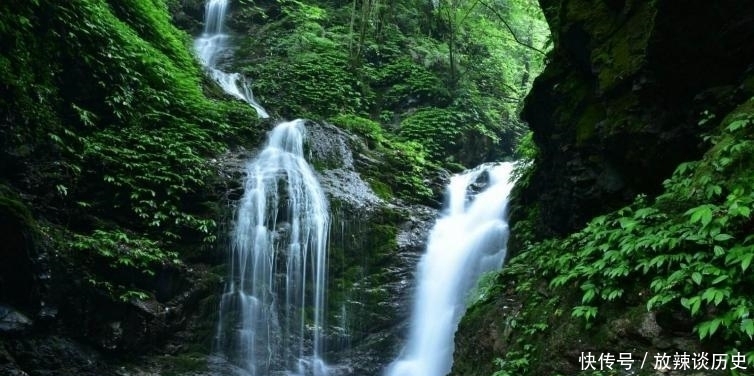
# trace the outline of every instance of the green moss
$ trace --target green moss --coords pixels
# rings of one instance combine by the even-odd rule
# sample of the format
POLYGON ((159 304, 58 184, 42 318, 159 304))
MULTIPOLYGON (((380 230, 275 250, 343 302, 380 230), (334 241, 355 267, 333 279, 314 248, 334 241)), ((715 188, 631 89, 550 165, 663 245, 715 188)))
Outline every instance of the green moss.
POLYGON ((376 148, 382 143, 386 141, 385 137, 385 133, 379 123, 366 118, 351 114, 335 116, 330 121, 334 124, 348 130, 364 138, 370 148, 376 148))
POLYGON ((371 178, 372 179, 367 179, 368 184, 375 194, 382 199, 386 200, 390 200, 395 196, 390 186, 384 183, 371 178))
POLYGON ((379 224, 370 228, 370 230, 367 235, 367 245, 371 254, 376 257, 384 257, 385 255, 393 253, 397 248, 397 241, 396 237, 398 232, 395 224, 379 224))
POLYGON ((594 135, 597 123, 605 118, 605 112, 602 106, 597 104, 592 104, 583 111, 576 125, 576 143, 581 144, 589 141, 594 135))

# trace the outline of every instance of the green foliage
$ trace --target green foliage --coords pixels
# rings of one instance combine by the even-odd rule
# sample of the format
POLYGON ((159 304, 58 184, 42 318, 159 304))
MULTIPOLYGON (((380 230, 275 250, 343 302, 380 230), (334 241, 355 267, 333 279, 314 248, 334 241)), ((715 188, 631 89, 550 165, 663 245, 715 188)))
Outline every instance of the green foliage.
POLYGON ((520 139, 516 149, 516 160, 513 172, 513 177, 518 183, 519 187, 528 185, 529 178, 533 172, 533 167, 539 151, 533 140, 533 132, 530 131, 520 139))
POLYGON ((707 138, 714 144, 701 161, 682 163, 664 184, 665 192, 653 200, 640 195, 633 204, 612 213, 595 218, 580 231, 562 239, 552 239, 528 244, 523 252, 507 264, 512 273, 522 273, 519 265, 533 268, 536 275, 549 280, 549 288, 558 291, 577 291, 581 299, 575 299, 570 315, 591 324, 600 320, 600 311, 617 305, 625 306, 627 300, 641 297, 648 311, 681 311, 696 323, 693 329, 701 340, 716 340, 739 351, 751 353, 754 349, 754 324, 749 314, 754 307, 754 298, 748 288, 754 281, 754 276, 749 272, 754 255, 754 237, 751 233, 754 201, 754 98, 729 115, 707 138))
POLYGON ((463 134, 465 124, 461 123, 457 114, 451 110, 436 108, 427 108, 420 110, 403 120, 401 124, 399 133, 404 139, 420 142, 428 151, 433 158, 441 161, 443 157, 451 155, 450 150, 455 149, 460 140, 459 139, 463 134))
POLYGON ((128 234, 120 230, 96 230, 88 235, 74 234, 69 246, 75 251, 87 252, 103 259, 113 271, 124 268, 133 270, 137 272, 152 276, 156 267, 168 264, 181 264, 179 256, 176 252, 164 250, 158 242, 150 239, 128 234))
POLYGON ((371 0, 334 3, 302 1, 278 1, 259 17, 267 19, 265 25, 239 38, 240 50, 237 55, 245 57, 236 68, 255 80, 253 89, 259 98, 272 112, 288 117, 330 118, 341 115, 352 115, 377 121, 384 125, 385 133, 400 133, 404 140, 419 143, 429 152, 429 158, 436 163, 473 165, 485 160, 497 160, 513 154, 513 146, 525 127, 518 119, 519 103, 542 65, 542 55, 511 41, 509 27, 532 44, 542 45, 547 31, 536 3, 529 0, 518 0, 511 3, 489 2, 489 6, 499 11, 512 24, 507 27, 481 6, 461 7, 469 12, 464 18, 462 27, 455 29, 451 44, 448 39, 448 30, 443 13, 432 8, 431 2, 404 0, 389 3, 371 0))
POLYGON ((468 307, 481 302, 484 302, 492 296, 499 292, 500 286, 498 280, 500 276, 499 271, 489 271, 480 276, 475 287, 470 291, 466 299, 466 306, 468 307))
POLYGON ((131 288, 128 282, 115 280, 118 273, 129 269, 145 276, 181 257, 166 249, 190 248, 214 243, 216 230, 212 188, 216 173, 208 158, 223 151, 226 139, 237 138, 242 127, 232 127, 229 121, 247 122, 256 117, 253 110, 236 102, 210 101, 202 92, 203 75, 190 50, 189 37, 172 26, 164 1, 152 0, 55 2, 42 0, 0 5, 0 90, 7 94, 0 98, 0 159, 7 168, 9 183, 33 202, 33 207, 51 222, 48 234, 65 227, 67 236, 54 236, 68 257, 78 258, 89 253, 94 264, 80 264, 93 287, 107 291, 114 297, 126 300, 145 296, 145 292, 131 288))
POLYGON ((332 46, 327 52, 296 54, 250 68, 247 72, 248 76, 255 77, 255 87, 263 103, 274 103, 272 107, 283 116, 294 117, 325 118, 339 114, 357 114, 363 112, 365 97, 359 89, 359 83, 349 71, 347 55, 337 51, 336 46, 332 46))
POLYGON ((398 109, 425 104, 430 105, 448 105, 451 100, 451 94, 437 74, 410 59, 403 57, 391 62, 377 71, 374 86, 382 89, 381 106, 393 109, 398 109))
POLYGON ((523 136, 517 146, 516 152, 516 156, 518 160, 524 160, 533 161, 537 156, 539 152, 536 144, 533 139, 533 132, 529 131, 523 136))
POLYGON ((165 0, 109 0, 108 4, 114 15, 120 20, 127 23, 138 35, 142 39, 148 42, 169 57, 171 61, 187 72, 195 72, 197 68, 195 61, 186 47, 190 45, 188 35, 176 32, 175 27, 171 24, 171 20, 167 5, 165 0))
POLYGON ((354 115, 340 115, 331 119, 331 122, 360 136, 367 142, 369 147, 374 148, 379 146, 388 141, 387 140, 385 133, 379 123, 365 118, 354 115))
POLYGON ((511 351, 506 354, 506 359, 496 358, 495 363, 500 369, 491 376, 512 376, 520 374, 529 367, 531 360, 531 356, 529 352, 525 351, 511 351))
POLYGON ((369 148, 379 156, 380 164, 369 167, 366 173, 366 178, 375 192, 383 198, 388 198, 397 192, 397 196, 410 202, 425 202, 433 197, 433 193, 425 177, 438 171, 438 166, 431 161, 427 152, 422 145, 416 142, 401 140, 390 134, 386 134, 378 123, 368 119, 352 115, 342 115, 331 119, 333 124, 350 130, 362 136, 367 142, 369 148))

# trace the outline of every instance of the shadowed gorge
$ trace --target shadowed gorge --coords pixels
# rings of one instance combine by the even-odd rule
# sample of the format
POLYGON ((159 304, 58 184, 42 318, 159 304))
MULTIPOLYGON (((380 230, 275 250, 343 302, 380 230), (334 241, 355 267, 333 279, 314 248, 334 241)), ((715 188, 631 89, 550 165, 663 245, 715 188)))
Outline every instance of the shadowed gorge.
POLYGON ((751 235, 751 113, 754 24, 751 3, 689 1, 680 6, 672 2, 542 1, 541 5, 553 34, 554 46, 546 69, 536 80, 522 113, 534 133, 527 150, 533 162, 519 181, 512 198, 510 259, 491 287, 490 299, 469 309, 457 333, 454 375, 528 375, 626 372, 617 362, 612 372, 599 362, 585 371, 584 355, 626 357, 636 366, 647 357, 640 374, 731 372, 731 368, 752 367, 752 347, 749 311, 753 300, 745 287, 750 283, 751 235), (725 370, 712 367, 712 355, 728 361, 725 370), (689 359, 689 368, 680 369, 684 356, 689 359))

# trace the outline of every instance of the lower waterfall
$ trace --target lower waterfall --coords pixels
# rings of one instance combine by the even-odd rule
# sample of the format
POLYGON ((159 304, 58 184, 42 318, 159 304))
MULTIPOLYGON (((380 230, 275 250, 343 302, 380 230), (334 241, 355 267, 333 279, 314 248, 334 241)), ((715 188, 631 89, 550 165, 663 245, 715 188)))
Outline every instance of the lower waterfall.
POLYGON ((447 189, 447 205, 445 213, 436 223, 431 232, 426 251, 418 265, 417 282, 408 341, 401 355, 387 369, 385 376, 446 376, 451 369, 454 345, 453 340, 454 333, 465 310, 465 302, 468 294, 483 273, 500 267, 505 256, 508 236, 508 226, 505 215, 509 194, 513 186, 511 179, 513 163, 483 165, 462 174, 453 176, 447 189), (486 183, 486 189, 474 195, 475 188, 486 183))
POLYGON ((305 130, 303 119, 279 124, 270 132, 268 144, 257 157, 247 164, 244 194, 239 203, 233 237, 229 279, 221 301, 215 346, 253 376, 282 375, 322 376, 327 374, 327 367, 321 357, 324 319, 327 259, 327 241, 330 221, 327 200, 311 168, 302 155, 305 130))

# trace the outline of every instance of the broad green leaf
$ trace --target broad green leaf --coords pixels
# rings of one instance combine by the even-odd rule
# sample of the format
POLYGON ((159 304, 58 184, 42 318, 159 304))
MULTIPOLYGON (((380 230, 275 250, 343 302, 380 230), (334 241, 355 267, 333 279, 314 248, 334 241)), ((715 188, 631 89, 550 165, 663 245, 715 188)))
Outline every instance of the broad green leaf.
POLYGON ((700 339, 704 339, 709 333, 710 327, 710 323, 708 320, 707 322, 703 322, 698 325, 697 327, 697 331, 699 335, 700 339))
POLYGON ((740 120, 736 120, 731 122, 728 126, 728 130, 732 132, 737 130, 743 128, 748 125, 749 121, 748 119, 742 119, 740 120))
POLYGON ((701 299, 706 301, 710 304, 713 300, 715 296, 715 289, 711 288, 709 288, 703 292, 701 296, 701 299))
POLYGON ((722 320, 718 318, 711 320, 711 322, 709 328, 709 336, 711 337, 717 330, 722 320))
POLYGON ((714 249, 714 255, 717 256, 721 256, 726 253, 725 252, 724 248, 718 245, 715 245, 713 249, 714 249))
POLYGON ((724 241, 732 239, 734 237, 728 234, 721 234, 723 233, 715 235, 713 239, 716 241, 724 241))
POLYGON ((742 321, 741 325, 741 329, 750 339, 754 339, 754 321, 751 319, 746 319, 742 321))
POLYGON ((702 280, 702 276, 701 273, 697 272, 693 272, 691 277, 694 282, 698 285, 700 285, 702 280))
POLYGON ((742 271, 746 271, 746 269, 750 266, 752 259, 753 256, 754 258, 754 253, 750 253, 745 255, 742 257, 741 265, 742 271))
POLYGON ((691 305, 691 315, 694 316, 699 311, 701 303, 701 299, 700 299, 697 297, 691 299, 693 300, 693 301, 691 305))
POLYGON ((590 290, 586 290, 584 294, 582 299, 582 303, 587 303, 594 299, 595 294, 595 290, 593 289, 588 289, 590 290))
POLYGON ((715 291, 714 303, 715 305, 719 305, 722 301, 724 298, 724 294, 723 292, 718 290, 719 291, 715 291))
POLYGON ((725 280, 729 278, 729 276, 727 275, 720 275, 711 282, 712 285, 716 284, 725 280))

